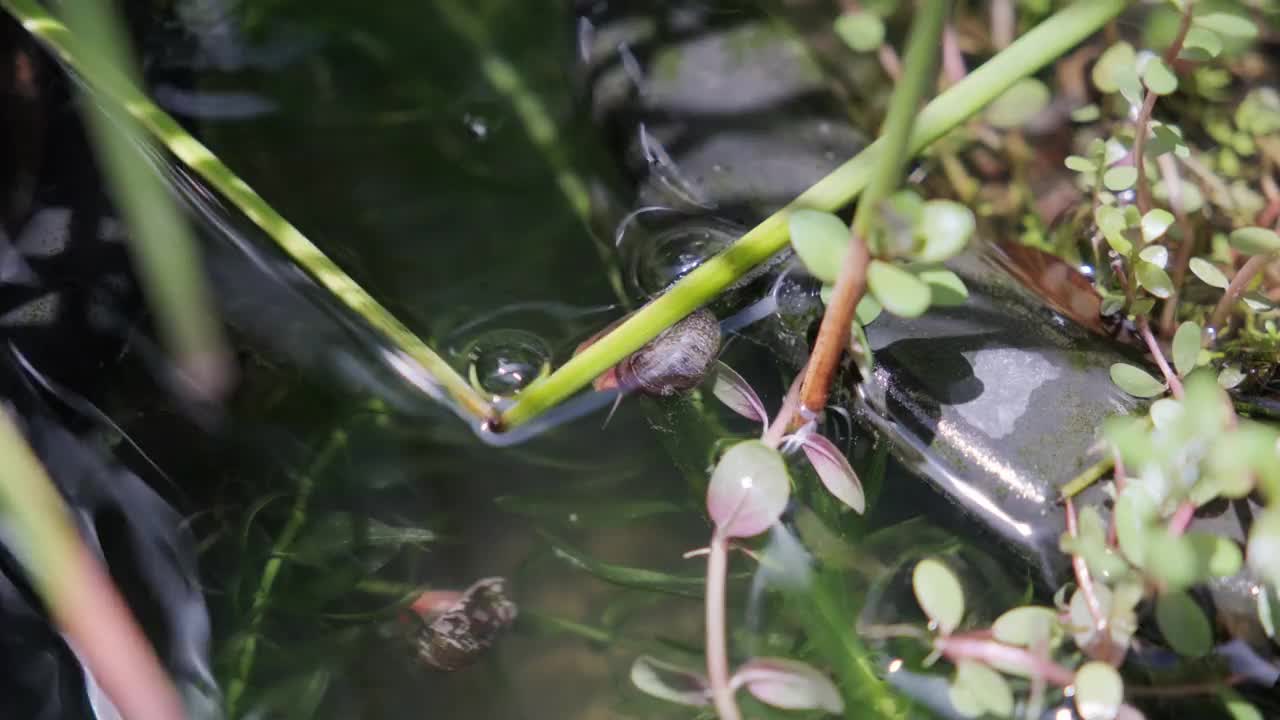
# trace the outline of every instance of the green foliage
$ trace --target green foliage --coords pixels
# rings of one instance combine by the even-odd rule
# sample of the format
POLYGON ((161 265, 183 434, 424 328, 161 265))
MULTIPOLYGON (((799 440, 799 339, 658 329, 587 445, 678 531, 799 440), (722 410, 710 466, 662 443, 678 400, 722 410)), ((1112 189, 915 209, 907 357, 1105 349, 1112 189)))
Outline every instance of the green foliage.
POLYGON ((921 561, 915 566, 912 577, 912 585, 917 601, 941 634, 950 634, 958 627, 964 615, 965 605, 963 590, 959 580, 951 569, 944 563, 937 559, 930 558, 921 561))
POLYGON ((1111 366, 1110 373, 1112 380, 1124 391, 1137 397, 1146 398, 1155 397, 1164 393, 1166 389, 1164 384, 1145 371, 1133 365, 1122 363, 1116 363, 1111 366))
POLYGON ((884 40, 885 30, 884 23, 880 16, 874 13, 863 10, 844 13, 836 19, 834 26, 835 32, 850 48, 858 52, 869 52, 877 49, 884 40))
POLYGON ((1026 78, 1015 84, 988 106, 984 114, 986 121, 994 127, 1005 129, 1022 127, 1047 107, 1051 98, 1050 90, 1040 81, 1034 78, 1026 78))
POLYGON ((1098 661, 1088 662, 1078 670, 1075 677, 1075 703, 1082 720, 1110 720, 1116 716, 1123 701, 1124 683, 1117 671, 1108 664, 1098 661))

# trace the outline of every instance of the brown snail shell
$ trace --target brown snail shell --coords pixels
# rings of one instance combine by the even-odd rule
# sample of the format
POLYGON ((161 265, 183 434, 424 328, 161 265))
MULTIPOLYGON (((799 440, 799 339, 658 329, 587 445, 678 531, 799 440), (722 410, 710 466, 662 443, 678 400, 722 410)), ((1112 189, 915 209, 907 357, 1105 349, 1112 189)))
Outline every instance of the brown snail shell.
POLYGON ((504 578, 494 577, 480 580, 470 586, 454 604, 443 612, 430 618, 424 618, 413 639, 414 650, 419 660, 428 668, 451 672, 467 667, 481 657, 516 619, 518 612, 517 605, 506 596, 504 578))
POLYGON ((670 327, 620 363, 616 369, 618 384, 625 389, 636 389, 648 395, 665 397, 688 391, 700 384, 716 360, 720 346, 720 330, 717 318, 710 310, 700 309, 670 327))

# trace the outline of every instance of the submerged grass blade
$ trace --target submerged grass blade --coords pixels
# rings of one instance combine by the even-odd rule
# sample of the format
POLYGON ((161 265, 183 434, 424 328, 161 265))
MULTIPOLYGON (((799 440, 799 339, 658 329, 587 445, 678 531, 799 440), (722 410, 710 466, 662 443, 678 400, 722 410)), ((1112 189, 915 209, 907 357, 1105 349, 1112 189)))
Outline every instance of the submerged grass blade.
POLYGON ((9 524, 6 540, 55 620, 90 672, 125 718, 144 720, 175 720, 186 716, 179 695, 105 569, 80 540, 57 490, 6 410, 0 408, 0 511, 9 524))
POLYGON ((138 87, 107 66, 88 62, 82 47, 82 40, 34 0, 0 0, 0 5, 83 79, 110 108, 128 115, 169 150, 179 160, 216 189, 268 235, 291 258, 303 268, 344 305, 384 335, 403 357, 394 359, 399 371, 425 391, 443 400, 441 388, 459 412, 481 422, 491 419, 493 407, 450 365, 273 208, 207 148, 183 129, 175 120, 152 102, 138 87))
POLYGON ((696 598, 702 598, 705 581, 704 576, 682 576, 646 569, 613 564, 597 560, 552 534, 543 530, 539 533, 549 542, 556 557, 608 583, 642 590, 659 592, 696 598))
MULTIPOLYGON (((699 266, 658 297, 550 375, 533 383, 521 393, 516 403, 503 413, 500 425, 513 428, 532 419, 580 389, 673 324, 705 304, 738 279, 787 245, 789 214, 799 207, 833 211, 851 202, 866 186, 885 154, 885 143, 880 139, 745 234, 728 249, 699 266)), ((1034 73, 1106 24, 1128 6, 1127 0, 1080 0, 1050 17, 930 102, 917 118, 908 146, 910 154, 917 153, 975 114, 1019 80, 1034 73)))

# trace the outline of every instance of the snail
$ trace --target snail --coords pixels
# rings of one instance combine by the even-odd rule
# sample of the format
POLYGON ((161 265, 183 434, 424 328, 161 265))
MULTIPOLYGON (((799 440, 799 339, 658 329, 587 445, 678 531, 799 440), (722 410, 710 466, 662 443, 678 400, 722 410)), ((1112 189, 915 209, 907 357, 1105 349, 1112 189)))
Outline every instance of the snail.
POLYGON ((422 622, 412 638, 413 651, 420 662, 429 669, 451 672, 462 669, 472 664, 491 648, 497 639, 516 619, 518 612, 517 605, 506 596, 504 577, 480 579, 460 594, 449 593, 453 602, 442 602, 436 607, 414 607, 422 622))
MULTIPOLYGON (((652 340, 596 379, 593 384, 597 390, 621 389, 636 390, 650 396, 667 397, 688 391, 700 384, 716 360, 720 346, 720 328, 716 316, 709 310, 699 309, 665 330, 652 340)), ((619 323, 618 321, 580 345, 576 351, 580 352, 619 323)))

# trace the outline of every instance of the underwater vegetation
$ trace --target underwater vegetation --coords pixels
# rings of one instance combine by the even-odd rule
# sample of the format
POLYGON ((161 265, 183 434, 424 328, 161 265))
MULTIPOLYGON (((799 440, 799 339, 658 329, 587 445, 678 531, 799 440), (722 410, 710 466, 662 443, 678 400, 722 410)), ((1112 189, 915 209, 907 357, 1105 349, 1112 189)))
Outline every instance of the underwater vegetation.
POLYGON ((6 339, 0 373, 0 618, 4 716, 43 718, 652 718, 1261 718, 1278 716, 1280 580, 1280 5, 1272 0, 920 0, 562 0, 354 4, 282 0, 49 3, 5 0, 0 316, 6 339))

